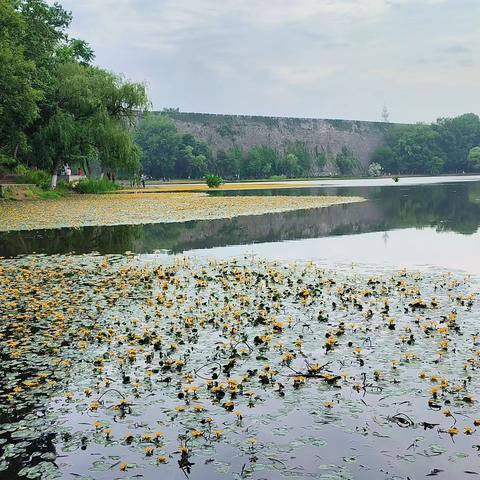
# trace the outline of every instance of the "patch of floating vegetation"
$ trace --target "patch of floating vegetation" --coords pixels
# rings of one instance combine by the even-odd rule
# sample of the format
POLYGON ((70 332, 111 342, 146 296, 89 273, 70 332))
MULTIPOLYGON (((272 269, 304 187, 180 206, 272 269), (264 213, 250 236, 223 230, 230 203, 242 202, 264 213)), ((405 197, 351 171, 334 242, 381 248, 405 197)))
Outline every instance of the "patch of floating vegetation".
POLYGON ((185 221, 228 218, 245 215, 261 215, 270 213, 326 207, 331 205, 365 201, 360 197, 324 196, 211 196, 204 193, 179 193, 118 193, 114 195, 79 195, 50 200, 36 200, 20 202, 10 201, 2 202, 0 213, 0 231, 46 229, 68 227, 118 225, 128 225, 181 222, 185 221))
POLYGON ((350 270, 332 272, 314 263, 279 264, 253 259, 209 261, 179 257, 168 265, 151 257, 89 256, 29 256, 0 262, 0 351, 2 362, 0 389, 0 477, 121 479, 141 475, 147 478, 248 478, 390 478, 411 478, 444 472, 448 479, 479 471, 478 402, 480 352, 477 297, 478 285, 469 279, 442 273, 385 272, 374 276, 350 270))

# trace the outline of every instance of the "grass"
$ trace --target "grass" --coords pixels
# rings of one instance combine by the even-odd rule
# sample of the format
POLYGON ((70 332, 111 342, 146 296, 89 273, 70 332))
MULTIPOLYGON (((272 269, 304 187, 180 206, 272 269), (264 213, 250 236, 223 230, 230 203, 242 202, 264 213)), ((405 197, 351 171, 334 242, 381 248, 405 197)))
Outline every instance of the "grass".
POLYGON ((100 179, 88 178, 80 181, 74 186, 74 190, 78 193, 83 194, 97 194, 106 193, 118 190, 120 187, 107 179, 100 179))

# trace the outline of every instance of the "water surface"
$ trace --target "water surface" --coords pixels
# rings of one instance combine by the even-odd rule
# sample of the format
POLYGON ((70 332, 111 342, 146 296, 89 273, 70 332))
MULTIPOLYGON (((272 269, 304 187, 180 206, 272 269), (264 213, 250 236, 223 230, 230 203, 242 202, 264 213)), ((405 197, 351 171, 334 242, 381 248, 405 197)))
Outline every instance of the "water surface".
POLYGON ((314 259, 328 263, 352 262, 401 266, 431 266, 463 270, 476 274, 480 274, 480 262, 478 251, 480 244, 480 182, 478 177, 434 177, 401 179, 398 184, 389 179, 305 182, 304 188, 212 192, 213 195, 359 195, 369 199, 363 203, 331 206, 326 208, 215 220, 194 221, 164 224, 72 228, 0 233, 0 255, 11 256, 34 253, 54 254, 73 252, 84 253, 95 251, 103 254, 131 252, 140 253, 164 252, 169 254, 188 253, 219 257, 252 253, 274 259, 314 259))

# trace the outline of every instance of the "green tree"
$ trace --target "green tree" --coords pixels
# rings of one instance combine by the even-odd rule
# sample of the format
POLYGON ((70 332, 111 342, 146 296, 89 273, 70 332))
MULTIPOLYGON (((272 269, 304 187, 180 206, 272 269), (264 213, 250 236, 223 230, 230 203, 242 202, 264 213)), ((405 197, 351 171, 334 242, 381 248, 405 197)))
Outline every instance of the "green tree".
POLYGON ((471 169, 476 170, 480 170, 480 146, 476 146, 478 147, 474 147, 469 151, 468 158, 468 162, 471 169))
POLYGON ((10 0, 0 0, 0 149, 16 158, 19 147, 26 147, 27 137, 25 131, 38 116, 39 111, 37 105, 42 93, 32 87, 32 80, 35 69, 35 63, 25 57, 25 48, 22 41, 26 31, 25 22, 21 15, 13 7, 14 3, 10 0))
POLYGON ((42 164, 49 167, 52 173, 52 188, 55 188, 57 170, 62 163, 82 162, 88 170, 90 162, 96 161, 100 164, 102 172, 134 171, 139 169, 140 148, 134 143, 130 130, 137 114, 136 109, 147 108, 148 102, 143 85, 126 82, 120 77, 95 67, 71 63, 62 65, 58 68, 54 98, 54 112, 45 124, 41 126, 34 136, 36 144, 45 146, 39 151, 35 151, 36 157, 42 152, 42 164))
POLYGON ((476 146, 480 145, 480 119, 478 115, 471 113, 467 113, 454 118, 441 118, 433 126, 434 130, 438 133, 438 147, 441 152, 441 156, 445 158, 445 167, 447 171, 455 172, 468 170, 470 166, 468 160, 469 151, 476 146))
POLYGON ((161 115, 147 114, 142 119, 137 129, 135 138, 142 150, 141 160, 145 173, 155 178, 169 178, 175 175, 175 166, 181 145, 180 137, 177 132, 174 122, 166 115, 161 115))
POLYGON ((243 176, 258 178, 265 178, 271 176, 274 165, 278 162, 278 157, 276 151, 267 146, 255 146, 250 149, 247 156, 244 160, 243 169, 243 176))
POLYGON ((343 147, 341 152, 337 153, 336 157, 336 161, 337 167, 341 175, 352 175, 355 171, 359 169, 359 163, 353 153, 347 147, 343 147))
POLYGON ((281 173, 286 175, 289 177, 294 177, 299 175, 301 168, 299 164, 299 161, 296 155, 292 153, 289 153, 285 155, 281 164, 281 168, 282 172, 281 173))

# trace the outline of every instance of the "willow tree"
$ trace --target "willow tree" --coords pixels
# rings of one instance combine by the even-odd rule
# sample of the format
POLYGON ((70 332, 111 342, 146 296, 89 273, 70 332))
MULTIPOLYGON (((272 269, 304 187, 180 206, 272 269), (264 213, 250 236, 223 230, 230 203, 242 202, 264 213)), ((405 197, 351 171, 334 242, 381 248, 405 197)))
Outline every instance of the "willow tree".
POLYGON ((116 172, 120 170, 131 172, 138 170, 140 166, 140 150, 133 140, 131 132, 139 111, 146 109, 149 104, 144 84, 126 82, 122 77, 93 66, 71 62, 60 65, 57 70, 54 107, 51 116, 35 135, 33 148, 38 162, 52 171, 52 188, 56 187, 58 168, 65 163, 81 163, 88 172, 92 162, 99 162, 102 172, 107 171, 116 172))

